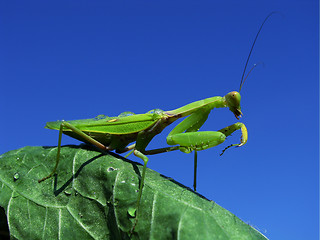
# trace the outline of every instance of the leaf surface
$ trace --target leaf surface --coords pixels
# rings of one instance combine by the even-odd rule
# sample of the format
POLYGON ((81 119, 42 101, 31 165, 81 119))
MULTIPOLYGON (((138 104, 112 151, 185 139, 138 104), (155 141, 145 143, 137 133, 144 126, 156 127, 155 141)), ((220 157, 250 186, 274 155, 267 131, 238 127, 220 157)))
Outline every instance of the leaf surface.
POLYGON ((266 239, 262 234, 214 202, 208 200, 189 189, 151 170, 147 169, 140 210, 138 214, 138 222, 131 237, 130 232, 135 221, 127 212, 135 206, 138 193, 139 182, 142 166, 114 154, 102 154, 92 150, 74 146, 64 146, 61 151, 61 156, 56 176, 41 183, 37 181, 49 174, 54 167, 57 149, 49 147, 28 147, 8 152, 0 156, 0 206, 4 208, 7 218, 11 238, 16 239, 184 239, 266 239))

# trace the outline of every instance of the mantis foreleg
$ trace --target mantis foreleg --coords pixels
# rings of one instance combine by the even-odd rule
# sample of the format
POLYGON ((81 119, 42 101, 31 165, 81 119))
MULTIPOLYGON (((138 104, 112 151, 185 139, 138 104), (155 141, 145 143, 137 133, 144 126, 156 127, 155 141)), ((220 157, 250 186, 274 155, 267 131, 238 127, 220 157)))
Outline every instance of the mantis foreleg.
POLYGON ((198 132, 199 129, 207 119, 210 109, 202 108, 192 114, 178 125, 171 131, 167 137, 167 143, 170 145, 179 145, 179 148, 182 152, 189 153, 193 151, 195 152, 194 159, 194 189, 196 192, 197 178, 197 151, 204 150, 218 145, 224 142, 227 136, 228 136, 235 131, 240 129, 242 133, 241 142, 240 144, 234 144, 230 146, 223 150, 223 152, 228 148, 232 146, 240 146, 244 145, 247 141, 248 136, 246 126, 242 123, 236 123, 218 131, 208 131, 198 132))

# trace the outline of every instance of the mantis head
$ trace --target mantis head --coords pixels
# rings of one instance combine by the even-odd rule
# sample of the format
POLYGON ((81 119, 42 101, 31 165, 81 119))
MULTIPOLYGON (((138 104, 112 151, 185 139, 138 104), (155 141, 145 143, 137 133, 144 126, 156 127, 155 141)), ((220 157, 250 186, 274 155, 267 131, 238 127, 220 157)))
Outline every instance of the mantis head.
POLYGON ((234 113, 235 117, 238 119, 243 115, 241 111, 240 102, 241 98, 240 93, 236 91, 233 91, 229 93, 225 96, 226 103, 229 108, 230 111, 234 113))

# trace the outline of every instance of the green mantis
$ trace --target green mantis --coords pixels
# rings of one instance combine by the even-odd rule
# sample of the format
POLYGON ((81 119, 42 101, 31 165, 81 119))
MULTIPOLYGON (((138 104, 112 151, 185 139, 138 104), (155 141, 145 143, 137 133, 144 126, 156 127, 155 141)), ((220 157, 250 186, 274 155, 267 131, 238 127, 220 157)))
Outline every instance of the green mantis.
POLYGON ((147 155, 155 154, 177 150, 187 153, 194 152, 195 167, 194 184, 194 188, 196 191, 196 173, 197 151, 199 151, 214 147, 224 142, 227 137, 237 130, 241 130, 241 138, 240 143, 229 145, 223 152, 228 148, 232 146, 242 146, 247 143, 248 135, 246 126, 242 123, 238 122, 217 131, 198 131, 207 119, 210 112, 215 108, 228 108, 234 115, 239 120, 242 114, 240 105, 241 97, 239 93, 248 75, 244 78, 245 71, 253 48, 256 40, 261 29, 266 20, 270 17, 271 13, 263 22, 255 39, 248 57, 240 85, 239 92, 235 91, 230 92, 223 96, 217 96, 208 98, 191 103, 177 109, 168 111, 157 109, 152 110, 144 114, 135 114, 128 112, 123 113, 116 117, 110 117, 99 115, 97 118, 80 120, 47 122, 46 128, 50 129, 59 130, 58 148, 55 165, 51 173, 47 176, 37 181, 45 181, 54 175, 58 166, 60 157, 62 133, 95 146, 103 151, 114 151, 118 153, 131 152, 144 161, 136 206, 136 215, 137 215, 142 195, 147 164, 149 159, 147 155), (168 146, 163 148, 150 150, 146 149, 151 140, 168 126, 181 118, 185 118, 182 122, 177 125, 168 135, 166 139, 168 146))
MULTIPOLYGON (((203 125, 212 109, 227 107, 232 111, 237 119, 242 115, 240 105, 240 94, 234 90, 223 97, 213 97, 194 102, 180 108, 170 111, 163 111, 159 109, 155 109, 143 114, 133 114, 129 112, 123 113, 117 117, 98 116, 97 118, 81 120, 48 122, 45 128, 59 130, 58 150, 55 167, 49 175, 38 181, 41 182, 51 177, 55 172, 59 163, 59 158, 61 147, 61 143, 62 133, 95 146, 104 151, 114 151, 121 153, 133 150, 134 155, 143 160, 144 164, 141 182, 143 183, 148 158, 146 155, 154 154, 176 150, 180 150, 185 153, 203 150, 216 146, 224 142, 227 136, 239 129, 242 131, 242 138, 240 144, 234 144, 234 146, 243 146, 247 141, 247 129, 243 123, 237 123, 216 131, 212 131, 198 132, 199 128, 203 125), (177 120, 184 117, 187 117, 171 131, 167 137, 167 143, 175 146, 151 150, 145 150, 150 141, 165 128, 177 120), (134 144, 127 146, 134 141, 134 144)), ((142 183, 139 190, 142 190, 142 183)))
MULTIPOLYGON (((45 128, 59 130, 58 150, 55 167, 49 175, 39 180, 41 182, 53 176, 58 166, 60 154, 62 133, 95 146, 104 151, 115 151, 119 153, 127 152, 132 150, 135 156, 139 157, 144 162, 136 207, 136 212, 138 212, 141 199, 145 176, 146 168, 148 161, 148 155, 171 151, 175 150, 179 150, 185 153, 195 152, 195 161, 197 160, 197 156, 196 152, 216 146, 224 142, 227 136, 240 129, 242 133, 241 143, 237 144, 233 144, 233 146, 243 146, 247 141, 247 130, 244 124, 239 122, 224 128, 217 131, 197 131, 203 125, 212 109, 228 107, 237 119, 242 115, 240 105, 240 94, 234 90, 223 97, 218 96, 209 98, 194 102, 180 108, 169 111, 164 111, 157 109, 152 110, 144 114, 140 114, 124 113, 117 117, 98 116, 97 118, 81 120, 48 122, 45 128), (174 146, 159 149, 149 150, 145 150, 150 141, 165 128, 177 120, 184 117, 187 117, 171 131, 167 137, 167 143, 174 146), (133 142, 134 144, 128 145, 133 142)), ((194 187, 196 190, 196 183, 194 187)))

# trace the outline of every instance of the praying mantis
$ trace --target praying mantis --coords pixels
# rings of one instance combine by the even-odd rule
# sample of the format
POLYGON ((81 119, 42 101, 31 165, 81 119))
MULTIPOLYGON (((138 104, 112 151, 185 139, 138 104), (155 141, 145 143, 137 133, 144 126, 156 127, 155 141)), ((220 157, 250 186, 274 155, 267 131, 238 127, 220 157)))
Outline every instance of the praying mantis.
POLYGON ((223 96, 217 96, 208 98, 191 103, 174 110, 166 111, 155 109, 143 114, 134 114, 130 112, 125 112, 116 117, 110 117, 102 115, 92 119, 48 122, 45 127, 49 129, 59 130, 58 146, 55 166, 50 174, 42 179, 38 180, 39 183, 51 178, 55 173, 59 164, 61 147, 62 133, 84 142, 91 144, 104 151, 114 151, 118 153, 131 152, 144 162, 135 211, 136 218, 138 213, 142 195, 147 165, 149 159, 146 155, 150 155, 177 150, 187 153, 194 152, 195 171, 194 174, 194 189, 196 192, 196 176, 197 152, 203 150, 216 146, 224 142, 227 137, 237 130, 241 130, 241 138, 240 143, 230 145, 222 151, 234 146, 240 147, 247 143, 248 137, 248 132, 246 127, 241 121, 216 131, 198 131, 207 119, 210 112, 215 108, 228 108, 238 120, 242 115, 240 104, 241 99, 240 92, 243 84, 254 67, 249 72, 244 79, 248 62, 252 51, 258 36, 265 22, 274 13, 270 13, 264 20, 256 36, 251 48, 244 70, 241 80, 239 91, 232 91, 223 96), (150 150, 146 150, 147 146, 154 137, 162 132, 167 126, 182 118, 186 118, 181 122, 170 132, 166 138, 167 143, 169 147, 150 150))

